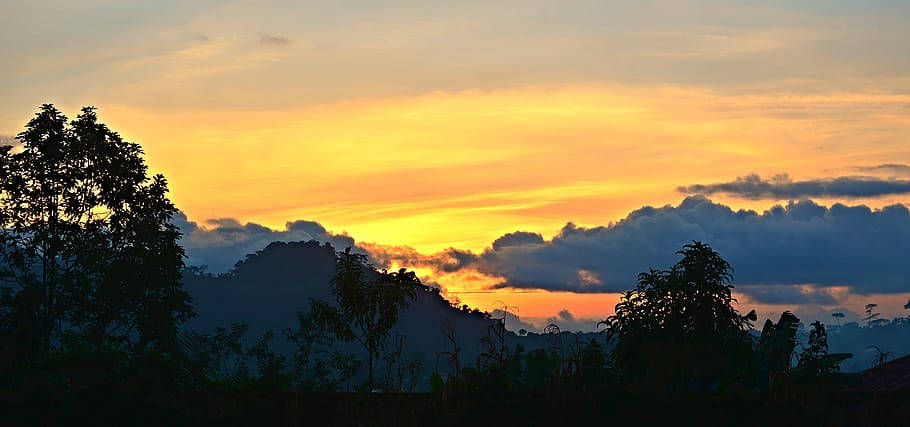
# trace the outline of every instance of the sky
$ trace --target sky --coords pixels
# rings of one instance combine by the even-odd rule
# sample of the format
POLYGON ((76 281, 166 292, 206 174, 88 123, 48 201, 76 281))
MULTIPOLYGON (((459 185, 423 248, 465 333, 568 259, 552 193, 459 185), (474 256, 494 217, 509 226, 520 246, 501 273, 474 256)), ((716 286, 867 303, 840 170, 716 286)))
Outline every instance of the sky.
POLYGON ((149 166, 169 179, 172 199, 182 211, 190 260, 220 271, 274 239, 315 238, 356 245, 380 263, 414 268, 451 297, 486 310, 515 305, 527 319, 597 319, 611 313, 619 291, 634 286, 636 271, 672 266, 675 250, 693 239, 704 239, 741 268, 736 283, 742 309, 758 307, 769 316, 785 308, 820 317, 839 310, 859 315, 868 301, 888 316, 904 315, 910 285, 897 268, 907 259, 910 220, 900 207, 910 202, 910 27, 910 3, 898 0, 848 1, 532 1, 218 1, 8 0, 0 3, 0 95, 0 139, 15 136, 42 103, 52 102, 72 117, 84 105, 95 105, 103 122, 144 148, 149 166))

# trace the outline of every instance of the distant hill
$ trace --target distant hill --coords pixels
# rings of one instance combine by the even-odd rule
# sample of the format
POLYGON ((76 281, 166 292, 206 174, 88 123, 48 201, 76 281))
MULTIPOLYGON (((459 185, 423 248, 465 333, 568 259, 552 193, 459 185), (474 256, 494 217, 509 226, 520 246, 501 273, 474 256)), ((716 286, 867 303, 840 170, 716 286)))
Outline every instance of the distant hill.
POLYGON ((857 372, 865 370, 872 366, 876 358, 876 352, 868 348, 872 346, 877 346, 884 352, 888 353, 889 360, 901 357, 910 354, 910 321, 906 318, 898 318, 873 326, 860 327, 855 321, 839 326, 827 325, 830 351, 852 353, 854 357, 844 362, 841 369, 845 372, 857 372))
MULTIPOLYGON (((236 264, 235 268, 226 274, 211 275, 192 272, 185 277, 184 288, 191 294, 198 316, 186 326, 199 331, 210 331, 218 326, 226 326, 233 322, 247 323, 250 327, 247 339, 251 341, 270 328, 279 339, 282 329, 296 327, 296 312, 308 310, 311 297, 334 303, 329 284, 335 273, 335 250, 332 246, 314 241, 304 242, 275 242, 236 264)), ((453 329, 460 350, 461 365, 473 366, 482 349, 478 343, 494 322, 482 312, 457 309, 440 296, 437 289, 426 287, 402 314, 390 336, 401 335, 405 337, 405 359, 418 359, 423 360, 426 376, 433 372, 437 354, 447 349, 443 326, 453 329)), ((276 338, 276 350, 290 352, 290 346, 276 338)), ((356 351, 356 346, 342 346, 349 351, 356 351)))
MULTIPOLYGON (((335 247, 315 241, 303 242, 275 242, 237 263, 228 274, 210 275, 191 270, 185 277, 184 287, 192 296, 198 317, 187 325, 198 331, 210 331, 218 326, 226 326, 233 322, 247 323, 250 327, 248 338, 250 342, 270 328, 276 335, 275 348, 280 351, 290 351, 290 346, 281 339, 281 330, 296 327, 296 312, 307 310, 311 298, 334 302, 329 283, 335 273, 335 247)), ((426 374, 434 371, 437 354, 448 349, 443 324, 453 328, 461 353, 461 366, 474 366, 477 357, 483 349, 479 342, 494 321, 480 313, 461 310, 450 305, 435 289, 427 287, 401 316, 391 336, 401 335, 405 337, 405 359, 422 359, 426 374)), ((870 367, 874 355, 864 349, 871 345, 877 345, 897 358, 910 352, 910 321, 897 320, 875 327, 860 327, 854 323, 839 326, 828 325, 831 352, 851 352, 855 356, 841 365, 844 371, 853 373, 870 367)), ((522 337, 508 331, 506 338, 509 348, 519 343, 527 350, 551 346, 545 335, 531 333, 522 337)), ((580 337, 602 339, 598 334, 588 333, 580 337)), ((356 351, 356 346, 341 346, 348 351, 356 351)), ((440 366, 440 371, 448 371, 447 367, 440 366)), ((805 341, 805 332, 799 337, 805 341)))

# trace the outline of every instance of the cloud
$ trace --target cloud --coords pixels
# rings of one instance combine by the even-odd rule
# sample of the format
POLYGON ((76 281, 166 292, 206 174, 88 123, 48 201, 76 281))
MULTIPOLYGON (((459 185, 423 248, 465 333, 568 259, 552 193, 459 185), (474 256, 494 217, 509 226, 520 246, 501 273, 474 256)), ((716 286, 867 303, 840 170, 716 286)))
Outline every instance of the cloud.
POLYGON ((812 322, 818 320, 827 324, 842 324, 852 322, 857 322, 861 320, 863 316, 845 307, 836 307, 831 309, 827 309, 820 307, 813 307, 805 306, 797 309, 794 313, 807 325, 812 322), (839 319, 832 316, 835 313, 840 313, 845 316, 839 319))
POLYGON ((869 166, 857 167, 856 169, 863 172, 880 173, 886 173, 894 175, 910 176, 910 165, 893 163, 886 163, 873 166, 869 166))
POLYGON ((584 318, 577 318, 567 309, 563 309, 558 312, 556 316, 550 317, 545 320, 546 324, 554 324, 558 326, 561 331, 576 331, 589 332, 597 330, 597 323, 604 319, 584 318))
POLYGON ((749 296, 752 302, 762 304, 802 304, 831 306, 840 303, 841 299, 837 289, 804 285, 780 285, 776 286, 762 285, 746 285, 744 286, 738 286, 736 290, 749 296))
POLYGON ((525 232, 521 231, 517 231, 512 233, 508 233, 495 240, 492 244, 493 249, 496 250, 509 246, 515 246, 533 244, 540 244, 544 243, 543 237, 538 233, 525 232))
POLYGON ((329 243, 339 250, 355 245, 354 239, 345 234, 335 234, 328 231, 317 222, 301 220, 286 223, 285 230, 274 230, 256 223, 242 223, 232 218, 208 219, 204 228, 195 222, 189 221, 183 213, 179 213, 172 221, 178 226, 183 234, 181 242, 188 254, 187 265, 206 265, 213 274, 227 271, 247 255, 262 249, 270 243, 276 241, 303 241, 316 240, 323 243, 329 243))
POLYGON ((773 176, 770 180, 763 180, 758 174, 751 174, 744 177, 738 177, 735 181, 729 182, 709 184, 698 184, 677 187, 677 191, 682 193, 710 195, 720 193, 748 199, 793 199, 811 197, 850 198, 863 198, 910 193, 910 180, 890 179, 882 179, 870 177, 855 177, 851 176, 828 179, 818 179, 802 181, 792 181, 786 173, 773 176))
POLYGON ((602 318, 577 318, 567 309, 563 308, 556 315, 548 317, 534 317, 524 319, 513 313, 499 309, 494 309, 491 313, 492 318, 505 318, 505 323, 506 329, 517 333, 519 330, 523 329, 528 332, 542 333, 547 325, 554 324, 558 326, 561 331, 573 331, 590 332, 599 330, 597 323, 603 320, 602 318))
MULTIPOLYGON (((905 272, 906 254, 910 252, 910 210, 901 203, 873 210, 864 205, 850 206, 838 203, 827 207, 808 200, 794 201, 762 211, 735 210, 701 196, 689 196, 676 206, 642 207, 613 225, 587 228, 568 223, 549 241, 535 233, 519 231, 503 235, 484 251, 476 252, 452 248, 433 254, 423 254, 411 248, 356 242, 350 235, 332 233, 316 222, 303 220, 288 222, 283 230, 274 230, 256 223, 243 223, 231 218, 211 219, 200 225, 179 214, 174 221, 184 233, 182 243, 188 252, 190 265, 208 265, 213 273, 228 271, 237 261, 275 241, 316 241, 331 243, 337 250, 350 246, 369 254, 374 265, 382 267, 393 265, 428 269, 427 282, 443 277, 486 277, 478 289, 501 288, 541 289, 582 293, 620 292, 635 287, 637 274, 650 268, 667 268, 679 260, 674 251, 695 239, 709 244, 734 266, 736 291, 751 304, 775 305, 786 304, 835 306, 845 304, 848 299, 871 294, 893 294, 906 292, 908 284, 905 272)), ((555 319, 559 325, 587 325, 588 319, 576 319, 568 312, 550 318, 523 319, 535 325, 555 319)))
MULTIPOLYGON (((735 210, 701 196, 689 196, 675 207, 669 205, 659 208, 647 206, 632 212, 624 219, 610 226, 586 228, 569 223, 552 239, 539 244, 491 247, 480 253, 450 249, 431 256, 413 257, 409 260, 434 268, 444 266, 446 270, 471 269, 503 279, 497 288, 531 288, 577 292, 620 292, 634 287, 637 274, 650 268, 667 268, 679 260, 675 252, 692 239, 708 243, 733 265, 738 291, 764 302, 835 303, 836 295, 822 288, 839 286, 857 294, 906 292, 908 284, 906 273, 906 254, 910 252, 910 211, 906 206, 897 204, 874 210, 864 205, 850 206, 838 203, 827 208, 810 200, 792 201, 783 206, 777 205, 761 213, 749 210, 735 210), (801 288, 797 286, 814 285, 823 289, 801 288)), ((389 259, 397 258, 392 251, 383 254, 389 259)))
POLYGON ((282 46, 288 45, 292 43, 290 39, 286 37, 267 34, 264 33, 260 35, 259 43, 263 45, 282 46))
POLYGON ((15 147, 20 145, 21 143, 14 136, 4 135, 0 135, 0 146, 6 146, 10 145, 15 147))
POLYGON ((523 329, 528 332, 541 332, 540 328, 533 324, 522 320, 515 314, 505 310, 499 309, 495 309, 490 313, 493 318, 505 318, 505 326, 507 330, 517 332, 523 329))

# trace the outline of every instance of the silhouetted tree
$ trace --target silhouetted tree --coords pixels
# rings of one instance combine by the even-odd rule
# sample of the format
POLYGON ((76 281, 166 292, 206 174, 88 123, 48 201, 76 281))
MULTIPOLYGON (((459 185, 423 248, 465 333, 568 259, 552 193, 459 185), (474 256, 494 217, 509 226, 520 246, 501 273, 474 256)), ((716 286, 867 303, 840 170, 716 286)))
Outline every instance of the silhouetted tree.
POLYGON ((390 331, 398 319, 399 314, 416 296, 417 291, 422 285, 414 272, 402 268, 396 272, 375 272, 366 260, 366 256, 351 252, 350 247, 338 255, 336 261, 336 273, 331 282, 333 291, 338 307, 323 301, 312 300, 310 314, 317 323, 325 327, 341 340, 359 342, 368 353, 368 386, 371 391, 374 384, 374 363, 385 345, 390 331), (376 279, 371 281, 366 278, 368 273, 377 275, 376 279))
POLYGON ((800 319, 788 311, 784 311, 776 324, 768 318, 762 329, 758 347, 760 373, 763 373, 762 384, 769 389, 774 387, 778 378, 784 376, 790 372, 797 342, 796 338, 799 327, 800 319))
POLYGON ((256 342, 256 343, 246 350, 246 355, 251 358, 256 362, 256 368, 258 373, 257 386, 269 390, 279 390, 288 388, 291 385, 292 377, 285 372, 285 357, 274 352, 271 348, 271 342, 274 337, 272 330, 267 330, 256 342))
POLYGON ((881 370, 891 357, 893 352, 887 352, 882 350, 879 346, 875 345, 871 345, 866 348, 866 351, 870 351, 870 350, 874 352, 874 356, 872 364, 871 369, 881 370))
MULTIPOLYGON (((444 356, 447 357, 450 367, 454 367, 454 377, 458 377, 460 373, 461 362, 460 361, 460 354, 461 348, 458 344, 455 328, 448 319, 443 319, 441 326, 441 333, 445 340, 445 349, 436 355, 434 378, 438 378, 438 381, 443 380, 439 374, 439 359, 444 356)), ((451 368, 450 373, 451 376, 451 368)))
POLYGON ((229 328, 219 327, 215 329, 215 335, 190 331, 182 332, 178 339, 179 348, 178 361, 184 372, 188 388, 197 389, 202 386, 211 384, 234 385, 241 383, 249 377, 249 370, 247 364, 248 356, 242 345, 241 341, 248 331, 248 325, 240 323, 233 323, 229 328))
POLYGON ((870 303, 872 304, 866 304, 865 309, 866 316, 862 319, 868 322, 866 323, 870 326, 874 324, 880 314, 874 311, 878 304, 870 303))
POLYGON ((706 388, 723 381, 741 381, 747 379, 753 350, 753 341, 747 331, 755 317, 755 310, 742 317, 733 306, 735 300, 732 296, 732 268, 719 254, 703 243, 694 242, 686 245, 678 252, 683 258, 669 270, 653 270, 639 275, 639 283, 636 289, 626 292, 616 306, 614 315, 605 320, 607 339, 616 343, 612 351, 613 364, 621 376, 633 380, 685 388, 706 388))
POLYGON ((809 334, 807 345, 800 354, 798 368, 806 375, 817 378, 829 376, 840 372, 840 364, 842 361, 852 357, 852 354, 844 353, 837 353, 829 354, 828 337, 824 326, 819 320, 811 324, 812 329, 809 334))
POLYGON ((339 384, 335 384, 329 379, 330 373, 329 360, 318 357, 327 351, 326 347, 332 344, 333 340, 329 332, 320 326, 311 312, 297 312, 298 328, 294 330, 287 328, 283 331, 287 340, 296 346, 293 356, 297 386, 304 390, 317 390, 334 389, 339 384))
POLYGON ((32 357, 58 350, 86 346, 93 348, 109 347, 135 351, 148 349, 167 350, 174 343, 180 323, 194 316, 189 297, 180 286, 185 254, 178 242, 181 233, 170 221, 177 210, 167 197, 167 182, 161 174, 149 177, 140 146, 126 141, 99 121, 93 108, 86 106, 72 122, 50 104, 45 104, 17 137, 22 147, 0 146, 0 287, 5 287, 2 326, 16 336, 17 347, 32 357))
POLYGON ((844 313, 840 312, 834 312, 836 313, 832 313, 832 318, 833 316, 836 320, 838 325, 840 325, 840 319, 844 318, 845 317, 844 313))

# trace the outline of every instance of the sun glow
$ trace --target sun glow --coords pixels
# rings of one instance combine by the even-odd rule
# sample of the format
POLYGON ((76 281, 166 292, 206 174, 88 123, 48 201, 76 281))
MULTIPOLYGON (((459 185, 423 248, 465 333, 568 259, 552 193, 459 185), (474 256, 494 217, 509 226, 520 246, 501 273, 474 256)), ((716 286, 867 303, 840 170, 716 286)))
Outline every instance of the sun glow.
MULTIPOLYGON (((568 220, 582 226, 605 225, 644 205, 676 204, 684 196, 674 190, 681 184, 719 182, 752 172, 768 177, 785 172, 795 179, 855 174, 855 167, 910 159, 910 145, 896 143, 910 130, 910 117, 905 114, 910 95, 851 93, 836 95, 728 95, 703 89, 672 86, 641 88, 575 85, 487 91, 438 92, 420 96, 350 101, 294 110, 269 111, 153 110, 105 104, 99 113, 109 125, 145 148, 150 166, 168 177, 174 202, 193 220, 232 217, 281 229, 288 220, 312 219, 337 233, 346 232, 361 242, 406 246, 426 254, 452 247, 479 252, 504 233, 520 230, 537 232, 550 239, 568 220)), ((577 317, 610 314, 618 296, 490 289, 499 278, 418 271, 425 280, 440 284, 451 298, 490 311, 497 301, 520 306, 524 316, 552 316, 554 304, 569 306, 577 317)), ((734 207, 763 210, 778 202, 741 200, 718 195, 712 199, 734 207)), ((875 207, 907 200, 898 196, 856 201, 875 207)), ((597 281, 579 272, 579 280, 597 281)))

